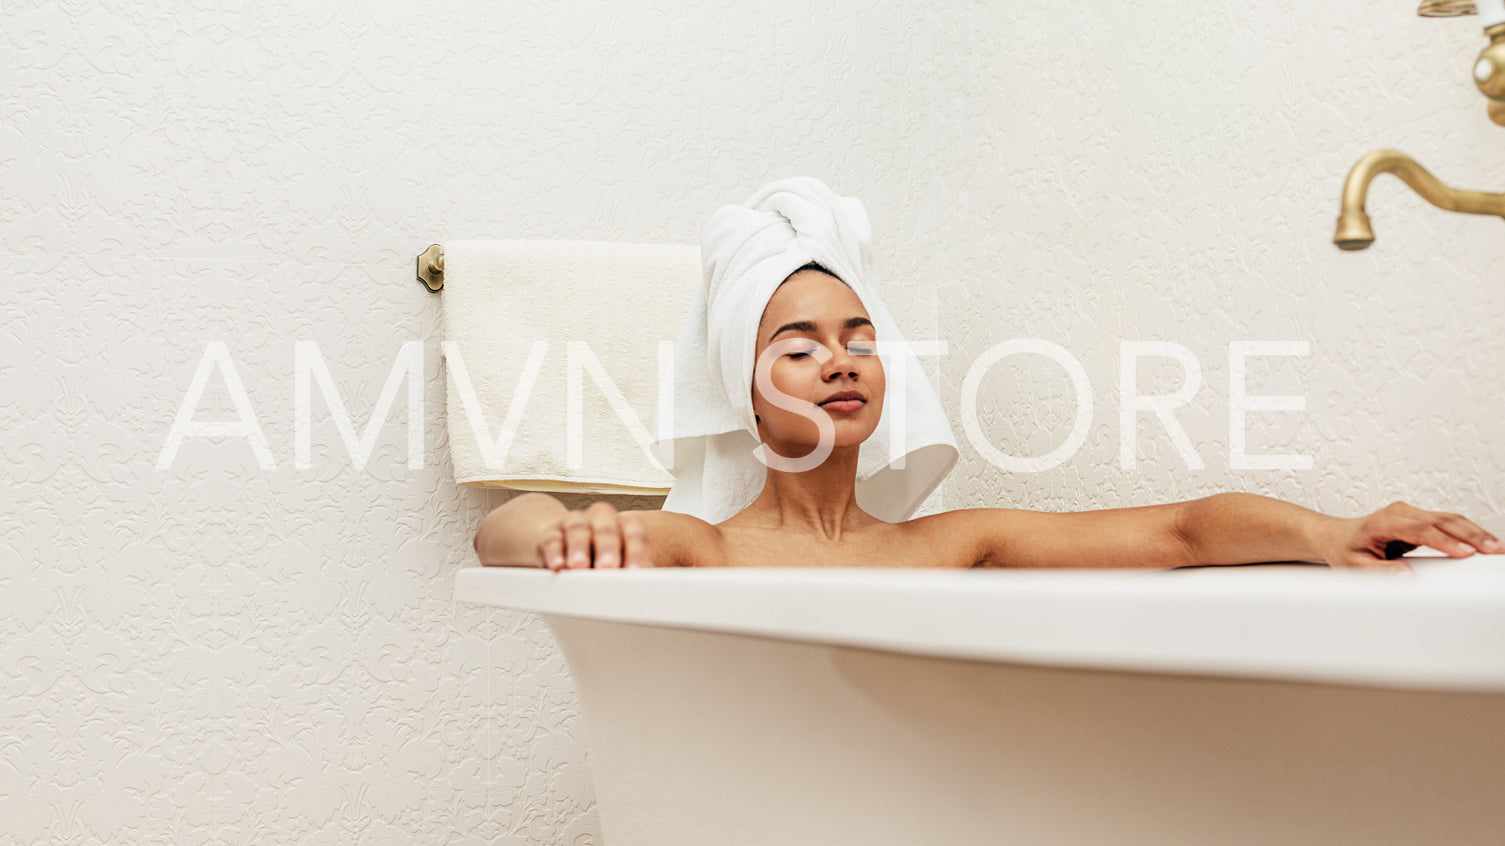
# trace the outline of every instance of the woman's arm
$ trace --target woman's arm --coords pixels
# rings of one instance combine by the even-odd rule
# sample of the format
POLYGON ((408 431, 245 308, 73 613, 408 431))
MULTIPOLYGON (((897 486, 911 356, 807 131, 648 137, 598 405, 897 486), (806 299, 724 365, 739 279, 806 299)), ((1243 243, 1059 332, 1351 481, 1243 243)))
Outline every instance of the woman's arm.
POLYGON ((1229 564, 1279 560, 1322 560, 1335 567, 1374 568, 1409 570, 1409 565, 1393 560, 1422 544, 1454 557, 1465 557, 1480 551, 1488 553, 1505 553, 1505 547, 1496 537, 1459 514, 1423 510, 1398 501, 1363 517, 1346 519, 1333 517, 1280 500, 1243 493, 1228 493, 1181 504, 1179 533, 1186 538, 1196 564, 1229 564))
POLYGON ((977 567, 1170 567, 1319 559, 1335 567, 1373 567, 1408 570, 1410 566, 1390 559, 1423 544, 1458 558, 1478 552, 1505 552, 1499 540, 1460 515, 1422 510, 1399 502, 1361 518, 1340 519, 1275 499, 1244 493, 1225 493, 1183 503, 1062 514, 998 509, 960 510, 957 529, 975 542, 977 567))

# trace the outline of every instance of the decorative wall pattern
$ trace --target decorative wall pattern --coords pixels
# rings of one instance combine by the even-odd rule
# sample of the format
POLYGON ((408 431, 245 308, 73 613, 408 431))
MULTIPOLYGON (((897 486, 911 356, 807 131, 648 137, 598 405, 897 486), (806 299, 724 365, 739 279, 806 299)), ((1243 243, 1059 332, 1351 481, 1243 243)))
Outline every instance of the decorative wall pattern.
MULTIPOLYGON (((538 237, 695 243, 705 217, 777 176, 813 172, 871 204, 883 266, 912 263, 938 179, 926 167, 924 55, 911 48, 915 18, 903 6, 722 10, 679 4, 183 4, 38 4, 6 9, 0 101, 0 245, 11 280, 0 288, 0 467, 0 844, 218 843, 600 844, 577 701, 554 641, 536 617, 452 603, 453 572, 475 561, 469 540, 482 515, 507 495, 454 487, 444 434, 438 298, 413 280, 413 256, 431 242, 468 237, 538 237), (316 342, 358 434, 364 432, 402 343, 423 343, 423 469, 407 467, 407 390, 399 390, 364 469, 356 470, 324 398, 314 393, 309 466, 295 461, 294 342, 316 342), (166 471, 155 466, 209 343, 222 341, 267 445, 269 470, 244 438, 188 438, 166 471)), ((224 372, 212 373, 194 421, 236 420, 237 412, 224 372)), ((932 290, 895 289, 893 309, 926 331, 935 322, 932 290)))
MULTIPOLYGON (((1001 474, 972 450, 929 508, 976 504, 1071 508, 1162 500, 1229 486, 1270 491, 1350 512, 1398 495, 1478 513, 1500 511, 1498 361, 1500 222, 1441 214, 1382 177, 1371 205, 1380 242, 1368 254, 1341 256, 1326 243, 1344 170, 1366 148, 1401 145, 1453 185, 1505 189, 1505 133, 1489 125, 1465 72, 1480 39, 1467 21, 1419 21, 1392 4, 1007 4, 890 0, 756 8, 649 3, 26 4, 6 10, 0 90, 0 251, 10 271, 0 309, 0 844, 231 843, 601 844, 576 698, 557 649, 536 617, 452 603, 452 574, 471 563, 474 525, 507 494, 455 488, 446 457, 436 298, 412 279, 412 257, 429 243, 472 236, 694 242, 707 215, 775 177, 810 173, 865 201, 874 222, 878 285, 909 335, 952 345, 933 370, 953 412, 969 362, 1000 340, 1038 336, 1073 351, 1089 374, 1097 413, 1078 456, 1043 474, 1001 474), (1137 469, 1117 466, 1117 344, 1136 339, 1178 341, 1200 357, 1206 387, 1179 416, 1208 467, 1189 472, 1151 418, 1141 421, 1137 469), (423 343, 422 469, 408 468, 406 391, 399 391, 363 469, 356 469, 324 398, 313 398, 311 461, 295 461, 294 342, 317 343, 357 432, 364 432, 402 343, 423 343), (1306 395, 1307 413, 1252 420, 1251 446, 1313 455, 1311 471, 1230 472, 1227 466, 1227 343, 1243 339, 1308 340, 1310 356, 1251 367, 1251 386, 1306 395), (244 437, 187 438, 166 470, 156 465, 207 347, 223 341, 237 382, 214 371, 193 420, 237 420, 237 383, 266 442, 269 467, 244 437)), ((979 410, 989 442, 1016 454, 1045 453, 1071 428, 1071 394, 1058 368, 1020 357, 989 371, 979 410)), ((1146 360, 1144 391, 1170 390, 1180 373, 1146 360)))
MULTIPOLYGON (((1505 524, 1501 453, 1505 424, 1496 412, 1502 346, 1490 316, 1505 308, 1505 234, 1500 220, 1440 212, 1387 174, 1372 184, 1369 206, 1378 240, 1366 253, 1343 253, 1331 244, 1344 177, 1363 151, 1387 147, 1409 152, 1448 184, 1478 190, 1505 191, 1505 132, 1491 123, 1467 73, 1484 41, 1475 19, 1426 20, 1388 3, 1185 6, 1178 12, 1138 5, 1008 12, 981 3, 947 16, 943 77, 958 81, 942 106, 943 230, 959 233, 940 297, 941 334, 950 344, 942 391, 960 414, 962 382, 984 350, 1015 337, 1041 338, 1065 348, 1082 365, 1095 398, 1087 441, 1065 464, 1039 472, 1003 472, 970 448, 949 480, 947 505, 1008 505, 1059 510, 1151 504, 1231 489, 1273 494, 1341 515, 1359 515, 1398 498, 1505 524), (1134 466, 1120 459, 1122 342, 1176 342, 1201 362, 1202 389, 1176 415, 1204 465, 1197 469, 1179 455, 1165 426, 1147 411, 1134 415, 1134 466), (1250 358, 1245 383, 1249 394, 1299 396, 1305 411, 1250 412, 1243 428, 1230 421, 1230 344, 1247 341, 1304 342, 1307 355, 1250 358), (1308 455, 1310 469, 1239 469, 1233 430, 1247 431, 1247 453, 1308 455)), ((977 408, 988 442, 1013 455, 1041 456, 1065 441, 1079 412, 1063 366, 1036 354, 1008 358, 986 373, 977 408)), ((1185 379, 1181 365, 1153 355, 1141 360, 1140 394, 1170 395, 1185 379)))

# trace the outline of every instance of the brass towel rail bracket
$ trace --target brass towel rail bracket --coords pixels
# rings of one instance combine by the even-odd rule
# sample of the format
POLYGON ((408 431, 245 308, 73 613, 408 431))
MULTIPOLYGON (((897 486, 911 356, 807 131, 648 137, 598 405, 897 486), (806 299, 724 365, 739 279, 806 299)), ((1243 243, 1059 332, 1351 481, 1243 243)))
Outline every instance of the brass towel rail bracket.
POLYGON ((431 292, 437 293, 442 290, 444 282, 443 277, 444 267, 442 246, 434 243, 416 258, 416 277, 431 292))

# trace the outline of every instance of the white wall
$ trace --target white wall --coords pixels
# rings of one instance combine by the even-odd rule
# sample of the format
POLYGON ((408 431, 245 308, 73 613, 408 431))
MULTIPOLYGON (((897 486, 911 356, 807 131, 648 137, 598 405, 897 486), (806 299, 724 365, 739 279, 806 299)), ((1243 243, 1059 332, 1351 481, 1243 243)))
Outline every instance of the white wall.
MULTIPOLYGON (((1505 409, 1498 391, 1505 348, 1496 316, 1505 311, 1505 231, 1499 219, 1440 212, 1387 174, 1375 180, 1368 203, 1378 241, 1366 253, 1343 253, 1331 244, 1345 174, 1364 151, 1390 147, 1409 152, 1451 186, 1505 191, 1505 130, 1491 123, 1468 73, 1484 41, 1475 18, 1440 20, 1415 17, 1413 3, 1267 3, 955 4, 945 17, 940 75, 957 83, 943 104, 944 230, 955 233, 940 296, 941 335, 950 343, 943 384, 961 437, 962 381, 984 351, 1011 338, 1038 338, 1060 345, 1084 366, 1095 402, 1085 445, 1052 470, 1003 472, 978 449, 967 448, 949 483, 947 505, 1016 505, 1054 510, 1151 504, 1229 489, 1275 494, 1338 514, 1359 515, 1397 498, 1486 519, 1505 511, 1505 409), (1201 365, 1202 389, 1177 415, 1204 466, 1194 470, 1153 413, 1137 414, 1136 466, 1124 468, 1120 448, 1120 343, 1169 341, 1187 348, 1201 365), (1230 413, 1230 344, 1247 340, 1307 343, 1308 355, 1250 359, 1247 392, 1300 396, 1305 411, 1248 413, 1246 453, 1309 456, 1309 470, 1248 469, 1235 459, 1230 413)), ((1064 367, 1039 355, 1022 355, 980 372, 979 434, 1007 455, 1041 457, 1066 441, 1079 411, 1064 367)), ((1183 381, 1181 366, 1155 356, 1142 360, 1139 390, 1168 395, 1183 381)))
MULTIPOLYGON (((917 7, 856 3, 815 13, 794 2, 769 12, 678 3, 180 5, 120 3, 7 6, 0 91, 0 248, 10 273, 0 292, 0 419, 4 426, 0 519, 0 843, 407 843, 588 844, 601 842, 575 696, 551 637, 535 617, 452 604, 452 574, 475 559, 469 542, 479 518, 506 495, 455 489, 444 440, 438 298, 413 279, 413 257, 430 243, 465 237, 597 239, 694 243, 708 214, 779 176, 814 174, 871 206, 879 265, 895 275, 917 264, 941 182, 925 125, 938 81, 927 78, 917 7), (407 468, 406 390, 400 391, 365 469, 357 470, 317 393, 310 467, 294 462, 294 342, 317 342, 358 433, 365 428, 403 342, 423 342, 425 468, 407 468), (245 438, 188 439, 167 471, 154 467, 209 342, 225 343, 276 467, 263 469, 245 438)), ((928 335, 936 324, 934 289, 897 287, 887 293, 898 319, 928 335)), ((229 388, 216 372, 195 420, 235 419, 229 388)))
MULTIPOLYGON (((1367 255, 1340 255, 1326 243, 1344 169, 1365 148, 1399 144, 1454 185, 1505 189, 1505 131, 1488 125, 1465 72, 1482 39, 1467 21, 1417 21, 1405 4, 931 4, 899 1, 753 10, 686 4, 328 4, 215 8, 116 3, 7 9, 0 100, 0 246, 11 275, 0 291, 0 843, 600 843, 577 704, 560 655, 536 618, 454 605, 448 596, 477 520, 506 495, 454 488, 444 443, 438 300, 412 280, 412 257, 429 243, 470 236, 693 242, 708 213, 781 175, 812 174, 865 201, 874 222, 879 286, 908 334, 952 344, 936 371, 960 437, 959 384, 976 353, 1011 337, 1044 337, 1068 347, 1089 369, 1098 409, 1086 448, 1048 473, 1001 474, 968 447, 945 503, 1074 507, 1159 500, 1232 484, 1351 511, 1399 494, 1477 512, 1496 499, 1497 390, 1500 222, 1440 213, 1382 180, 1371 204, 1380 241, 1367 255), (1208 387, 1180 417, 1209 465, 1202 474, 1181 468, 1162 431, 1142 422, 1140 467, 1117 468, 1116 349, 1120 339, 1177 340, 1200 355, 1208 387), (317 342, 358 430, 364 429, 403 341, 424 344, 424 469, 408 469, 402 390, 364 469, 355 469, 322 399, 315 398, 311 467, 294 463, 293 342, 317 342), (1310 357, 1251 371, 1256 389, 1305 394, 1309 411, 1251 424, 1251 447, 1313 454, 1312 471, 1236 473, 1227 470, 1227 342, 1307 339, 1310 357), (189 439, 165 472, 154 467, 209 342, 224 341, 276 464, 265 470, 244 438, 189 439)), ((1017 358, 990 373, 984 429, 999 448, 1040 454, 1062 439, 1072 411, 1058 371, 1017 358)), ((236 407, 216 374, 195 419, 232 420, 236 407)))

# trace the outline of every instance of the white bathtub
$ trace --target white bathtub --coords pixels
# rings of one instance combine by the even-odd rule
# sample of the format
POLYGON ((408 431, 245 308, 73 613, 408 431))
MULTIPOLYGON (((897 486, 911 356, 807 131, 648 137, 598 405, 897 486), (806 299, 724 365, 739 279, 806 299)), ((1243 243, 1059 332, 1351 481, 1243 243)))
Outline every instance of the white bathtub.
POLYGON ((457 574, 456 599, 537 612, 557 637, 579 694, 605 846, 934 846, 1086 844, 1398 846, 1505 843, 1505 555, 1417 562, 1415 578, 1296 565, 1162 571, 803 569, 574 571, 469 568, 457 574))

